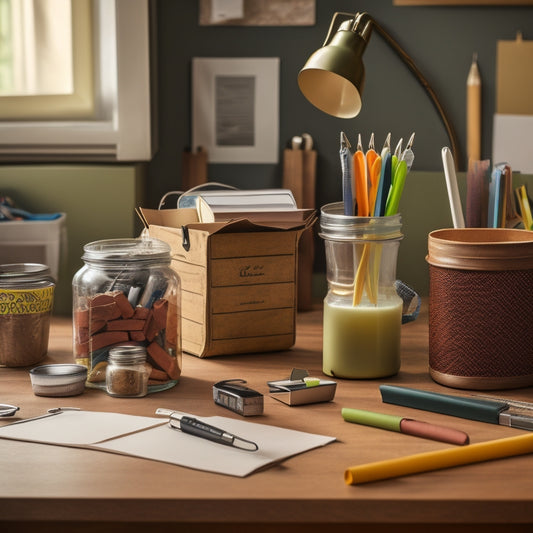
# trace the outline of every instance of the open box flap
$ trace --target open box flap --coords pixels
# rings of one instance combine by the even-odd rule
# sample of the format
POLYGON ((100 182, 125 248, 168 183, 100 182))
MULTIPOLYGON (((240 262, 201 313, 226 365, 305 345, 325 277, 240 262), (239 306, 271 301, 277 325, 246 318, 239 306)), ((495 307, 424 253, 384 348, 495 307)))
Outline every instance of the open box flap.
POLYGON ((193 229, 207 232, 210 235, 217 233, 239 233, 265 231, 305 230, 316 222, 317 217, 314 209, 303 210, 301 220, 284 220, 264 222, 254 222, 245 218, 241 218, 226 222, 218 222, 206 223, 198 222, 198 218, 196 210, 191 208, 171 209, 160 210, 152 209, 138 208, 137 213, 143 222, 146 228, 153 225, 169 228, 179 229, 186 225, 189 229, 193 229))

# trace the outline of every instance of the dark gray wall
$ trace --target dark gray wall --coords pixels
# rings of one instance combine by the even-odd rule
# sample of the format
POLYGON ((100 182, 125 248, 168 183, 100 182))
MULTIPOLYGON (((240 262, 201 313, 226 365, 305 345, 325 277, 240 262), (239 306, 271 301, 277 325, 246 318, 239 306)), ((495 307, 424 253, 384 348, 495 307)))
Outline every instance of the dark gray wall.
MULTIPOLYGON (((483 123, 482 158, 491 158, 492 119, 495 102, 497 40, 514 40, 519 29, 525 39, 533 39, 533 7, 395 7, 392 0, 357 1, 339 0, 316 0, 316 25, 311 27, 202 27, 198 25, 198 2, 194 0, 157 0, 158 44, 159 151, 148 166, 147 206, 155 208, 166 191, 181 189, 181 158, 183 149, 191 144, 190 73, 192 57, 280 57, 280 154, 292 136, 307 132, 313 136, 318 153, 317 174, 317 207, 341 199, 340 166, 338 156, 340 130, 345 131, 354 143, 359 132, 366 144, 374 131, 377 147, 381 147, 388 132, 392 133, 393 144, 415 132, 415 160, 400 206, 405 237, 400 248, 397 275, 423 295, 428 294, 427 235, 431 230, 452 226, 440 154, 442 146, 450 146, 445 130, 429 98, 412 74, 375 31, 365 52, 366 80, 362 111, 358 117, 349 120, 337 119, 320 112, 305 100, 297 85, 297 75, 310 54, 323 44, 333 13, 366 11, 391 33, 416 63, 436 92, 454 124, 463 154, 466 142, 466 80, 474 52, 478 52, 478 60, 483 82, 483 123)), ((280 187, 282 182, 282 164, 275 165, 209 164, 208 178, 241 188, 280 187)), ((325 291, 325 268, 324 247, 316 236, 314 295, 321 296, 325 291)), ((458 175, 463 195, 465 174, 458 175)), ((532 177, 519 176, 517 184, 524 183, 532 177)), ((464 155, 459 162, 462 170, 466 163, 464 155)))
MULTIPOLYGON (((396 7, 391 0, 358 1, 338 0, 317 0, 315 27, 202 27, 198 25, 198 0, 157 0, 158 48, 159 151, 149 166, 148 203, 153 208, 165 192, 181 188, 181 152, 191 141, 190 104, 190 70, 192 57, 279 57, 281 61, 280 80, 280 151, 293 135, 308 131, 314 138, 319 155, 318 166, 317 199, 319 205, 340 199, 338 148, 339 131, 344 130, 354 142, 359 132, 366 143, 371 132, 375 133, 377 143, 380 147, 387 133, 392 132, 393 142, 416 131, 414 170, 441 170, 440 148, 449 143, 444 129, 428 97, 412 75, 377 33, 373 34, 365 54, 367 76, 362 112, 354 119, 346 120, 330 117, 312 107, 301 94, 297 86, 297 73, 311 53, 323 43, 334 11, 367 11, 390 32, 413 58, 437 93, 455 125, 463 154, 465 150, 465 84, 473 53, 477 51, 483 82, 483 125, 482 158, 491 157, 492 117, 494 111, 497 40, 514 40, 517 30, 521 30, 525 39, 533 39, 533 7, 396 7)), ((281 165, 210 164, 208 178, 244 188, 276 187, 281 185, 281 165)))

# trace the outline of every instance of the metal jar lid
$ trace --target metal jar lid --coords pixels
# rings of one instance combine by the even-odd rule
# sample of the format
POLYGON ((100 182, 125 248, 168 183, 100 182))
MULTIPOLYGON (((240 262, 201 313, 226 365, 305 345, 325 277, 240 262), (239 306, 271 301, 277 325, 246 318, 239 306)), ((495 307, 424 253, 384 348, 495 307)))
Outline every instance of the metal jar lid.
POLYGON ((170 245, 163 241, 158 239, 142 237, 143 238, 116 239, 112 239, 96 241, 89 243, 84 246, 84 253, 82 257, 83 261, 101 261, 117 263, 134 262, 170 262, 170 245))
POLYGON ((320 237, 328 240, 341 241, 376 240, 388 240, 399 239, 403 237, 401 231, 402 223, 400 214, 390 216, 376 217, 348 216, 344 214, 344 207, 342 201, 325 205, 321 208, 320 221, 320 237))
POLYGON ((110 349, 108 359, 108 363, 123 364, 138 364, 146 362, 146 349, 144 346, 134 345, 119 345, 110 349))
POLYGON ((9 288, 40 285, 43 286, 55 284, 55 281, 51 274, 50 268, 46 265, 37 263, 14 263, 10 264, 0 264, 0 287, 9 288))

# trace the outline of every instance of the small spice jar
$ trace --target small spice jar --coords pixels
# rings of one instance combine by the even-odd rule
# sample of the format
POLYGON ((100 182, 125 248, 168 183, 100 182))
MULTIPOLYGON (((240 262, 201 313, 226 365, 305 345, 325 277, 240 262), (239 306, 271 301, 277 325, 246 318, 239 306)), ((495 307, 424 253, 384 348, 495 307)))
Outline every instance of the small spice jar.
POLYGON ((116 346, 109 351, 108 362, 106 369, 106 388, 108 395, 116 397, 142 397, 146 396, 148 389, 148 379, 150 372, 150 368, 146 364, 146 349, 142 346, 116 346))
POLYGON ((52 313, 55 284, 48 266, 35 263, 0 264, 0 366, 15 367, 30 366, 43 360, 47 354, 51 313, 52 313))

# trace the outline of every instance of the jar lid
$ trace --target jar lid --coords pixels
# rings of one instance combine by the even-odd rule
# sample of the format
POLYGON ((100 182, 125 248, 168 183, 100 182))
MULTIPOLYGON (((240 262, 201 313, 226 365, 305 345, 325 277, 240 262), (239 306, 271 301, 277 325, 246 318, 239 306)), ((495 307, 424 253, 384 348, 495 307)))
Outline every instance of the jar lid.
POLYGON ((50 268, 46 265, 37 263, 14 263, 10 264, 0 264, 0 286, 10 286, 40 282, 48 282, 53 284, 55 281, 51 274, 50 268))
POLYGON ((147 237, 139 238, 117 239, 100 240, 89 243, 84 246, 84 251, 83 260, 102 260, 115 262, 134 261, 170 261, 170 245, 161 240, 147 237))
POLYGON ((346 241, 361 240, 381 240, 398 239, 403 237, 401 231, 402 223, 400 214, 390 216, 374 217, 348 216, 344 214, 344 206, 342 202, 337 202, 325 205, 321 208, 320 223, 320 237, 330 240, 346 241))
POLYGON ((115 363, 130 364, 143 363, 146 359, 146 349, 144 346, 136 345, 120 345, 114 347, 109 350, 109 354, 108 361, 115 363))

